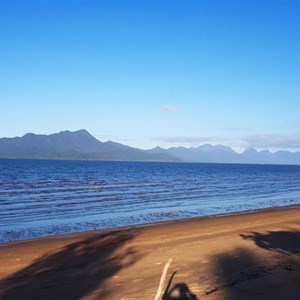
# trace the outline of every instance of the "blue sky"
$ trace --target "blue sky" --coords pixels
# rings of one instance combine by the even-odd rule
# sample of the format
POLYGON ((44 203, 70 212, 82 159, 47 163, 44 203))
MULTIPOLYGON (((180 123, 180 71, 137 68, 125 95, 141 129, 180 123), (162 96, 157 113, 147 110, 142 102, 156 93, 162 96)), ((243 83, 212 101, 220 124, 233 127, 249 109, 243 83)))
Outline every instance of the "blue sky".
POLYGON ((221 143, 239 149, 250 147, 274 150, 281 149, 300 150, 300 1, 225 1, 152 1, 148 0, 130 1, 0 1, 0 137, 20 136, 28 132, 47 134, 65 130, 85 129, 102 141, 111 140, 142 148, 179 146, 196 146, 206 143, 216 144, 221 143))

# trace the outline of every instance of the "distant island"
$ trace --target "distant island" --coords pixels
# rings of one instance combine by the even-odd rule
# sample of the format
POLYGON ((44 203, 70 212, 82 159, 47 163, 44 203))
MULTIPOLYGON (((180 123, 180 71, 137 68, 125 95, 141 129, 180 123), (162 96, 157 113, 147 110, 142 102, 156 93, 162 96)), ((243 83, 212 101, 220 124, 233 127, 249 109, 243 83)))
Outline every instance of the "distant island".
POLYGON ((132 147, 111 141, 103 142, 99 141, 87 131, 83 129, 74 132, 66 131, 49 135, 43 135, 28 133, 22 137, 6 138, 0 138, 0 158, 5 159, 58 159, 93 160, 111 160, 134 161, 182 162, 221 163, 273 164, 300 164, 300 152, 278 151, 272 154, 269 150, 258 151, 252 148, 246 150, 242 153, 238 153, 229 147, 222 145, 212 145, 206 144, 196 148, 174 147, 167 149, 158 147, 148 150, 144 150, 132 147))

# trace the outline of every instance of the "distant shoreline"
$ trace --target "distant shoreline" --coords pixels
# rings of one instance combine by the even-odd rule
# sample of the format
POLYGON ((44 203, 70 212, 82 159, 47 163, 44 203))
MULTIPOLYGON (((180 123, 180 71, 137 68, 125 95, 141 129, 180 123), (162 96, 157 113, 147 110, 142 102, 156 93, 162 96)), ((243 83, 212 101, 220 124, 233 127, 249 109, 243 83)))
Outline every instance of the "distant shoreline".
POLYGON ((8 160, 12 161, 16 160, 20 161, 24 160, 25 161, 72 161, 76 162, 76 161, 80 162, 84 161, 91 162, 122 162, 126 163, 130 162, 135 163, 160 163, 181 164, 207 164, 228 165, 248 165, 261 166, 265 165, 270 166, 300 166, 300 164, 293 164, 271 163, 250 163, 228 162, 205 162, 183 161, 162 161, 156 160, 158 161, 140 160, 112 160, 106 159, 108 160, 102 159, 73 159, 61 158, 63 159, 55 158, 51 159, 45 158, 1 158, 0 156, 0 161, 3 160, 8 160))

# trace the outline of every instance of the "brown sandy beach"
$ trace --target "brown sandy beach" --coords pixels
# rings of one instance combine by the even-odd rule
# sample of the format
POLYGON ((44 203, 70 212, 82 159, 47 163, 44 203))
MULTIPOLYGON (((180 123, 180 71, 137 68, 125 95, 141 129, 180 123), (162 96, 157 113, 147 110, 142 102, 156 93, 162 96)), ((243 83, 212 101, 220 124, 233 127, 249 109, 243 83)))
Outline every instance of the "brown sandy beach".
POLYGON ((33 240, 9 243, 0 245, 0 299, 150 299, 154 299, 158 284, 164 265, 170 257, 175 257, 168 271, 166 284, 170 284, 164 299, 300 299, 300 208, 261 211, 237 215, 206 218, 199 218, 152 225, 114 230, 105 230, 44 238, 33 240))

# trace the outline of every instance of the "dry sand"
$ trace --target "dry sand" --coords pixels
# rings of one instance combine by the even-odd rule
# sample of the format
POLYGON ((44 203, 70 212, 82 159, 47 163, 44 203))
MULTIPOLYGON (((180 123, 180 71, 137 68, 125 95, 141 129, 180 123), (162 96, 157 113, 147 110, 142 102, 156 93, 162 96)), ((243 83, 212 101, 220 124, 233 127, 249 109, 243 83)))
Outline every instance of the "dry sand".
POLYGON ((300 208, 270 210, 230 216, 199 218, 145 226, 58 236, 4 244, 0 244, 0 299, 129 299, 154 299, 158 284, 164 265, 170 257, 175 257, 167 273, 167 281, 169 289, 163 300, 170 299, 240 299, 300 299, 300 208))

